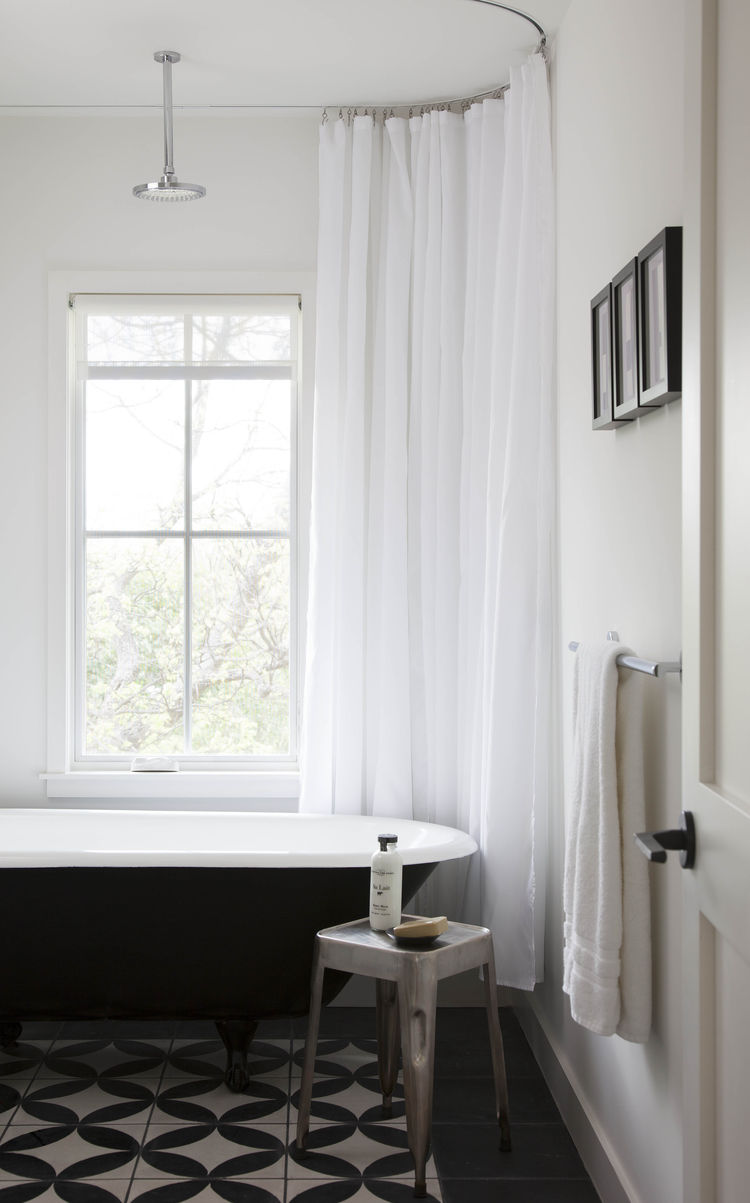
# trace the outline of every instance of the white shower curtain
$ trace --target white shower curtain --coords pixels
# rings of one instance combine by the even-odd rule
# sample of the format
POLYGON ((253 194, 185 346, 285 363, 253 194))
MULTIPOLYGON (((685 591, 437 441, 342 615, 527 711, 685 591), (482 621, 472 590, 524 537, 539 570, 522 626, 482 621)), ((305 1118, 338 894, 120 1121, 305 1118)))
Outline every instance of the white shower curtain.
POLYGON ((323 124, 320 143, 320 213, 310 586, 302 741, 302 810, 412 816, 471 831, 481 847, 466 882, 439 870, 440 901, 451 917, 484 922, 494 932, 499 981, 529 989, 540 976, 544 838, 549 750, 548 712, 551 690, 553 222, 548 88, 544 61, 538 55, 513 72, 506 96, 474 105, 463 115, 442 111, 380 122, 367 115, 323 124))

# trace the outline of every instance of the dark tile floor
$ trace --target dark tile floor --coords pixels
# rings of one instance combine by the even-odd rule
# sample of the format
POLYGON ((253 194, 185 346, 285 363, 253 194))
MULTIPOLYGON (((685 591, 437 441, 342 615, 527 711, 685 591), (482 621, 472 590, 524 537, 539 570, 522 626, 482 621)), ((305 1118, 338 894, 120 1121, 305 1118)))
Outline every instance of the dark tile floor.
MULTIPOLYGON (((373 1011, 360 1008, 329 1008, 322 1017, 308 1155, 300 1161, 293 1148, 305 1021, 278 1021, 261 1025, 251 1052, 252 1081, 245 1092, 233 1095, 223 1083, 223 1051, 212 1024, 136 1024, 76 1023, 26 1026, 17 1047, 0 1053, 0 1203, 132 1203, 176 1203, 213 1195, 232 1203, 360 1203, 375 1199, 398 1203, 412 1199, 413 1171, 407 1146, 403 1102, 395 1102, 392 1120, 380 1118, 373 1011)), ((438 1020, 432 1154, 428 1169, 428 1197, 446 1203, 596 1203, 597 1197, 511 1010, 501 1010, 510 1094, 513 1152, 498 1152, 488 1044, 481 1010, 442 1009, 438 1020)))

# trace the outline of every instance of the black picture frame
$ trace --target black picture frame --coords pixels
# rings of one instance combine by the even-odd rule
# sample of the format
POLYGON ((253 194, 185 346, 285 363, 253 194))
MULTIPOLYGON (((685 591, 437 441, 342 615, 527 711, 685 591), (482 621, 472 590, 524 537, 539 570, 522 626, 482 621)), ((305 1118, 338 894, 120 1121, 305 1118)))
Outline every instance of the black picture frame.
POLYGON ((623 421, 633 420, 629 417, 624 419, 616 416, 614 409, 613 325, 612 320, 612 286, 610 282, 591 300, 592 399, 593 403, 592 426, 593 430, 614 429, 623 421))
POLYGON ((617 273, 611 282, 612 298, 614 395, 614 419, 631 419, 636 417, 640 408, 639 314, 638 307, 638 259, 634 258, 617 273))
POLYGON ((665 228, 643 248, 637 257, 638 272, 640 409, 657 407, 681 396, 682 332, 682 226, 665 228))

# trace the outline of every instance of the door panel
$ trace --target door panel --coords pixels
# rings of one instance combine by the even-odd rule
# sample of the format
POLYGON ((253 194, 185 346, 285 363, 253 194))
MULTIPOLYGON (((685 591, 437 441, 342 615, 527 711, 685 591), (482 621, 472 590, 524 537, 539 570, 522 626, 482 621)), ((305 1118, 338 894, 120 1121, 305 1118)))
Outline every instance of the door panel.
POLYGON ((743 808, 750 809, 750 767, 747 701, 750 660, 750 409, 747 398, 750 381, 750 246, 747 199, 750 194, 750 157, 747 152, 750 90, 747 67, 747 48, 750 37, 750 7, 745 0, 721 0, 718 9, 717 131, 716 258, 717 340, 716 570, 717 628, 716 782, 743 808))
POLYGON ((745 1035, 750 1014, 750 966, 727 940, 717 935, 715 953, 716 989, 715 1017, 716 1081, 716 1158, 718 1203, 746 1203, 750 1178, 750 1144, 748 1140, 747 1117, 750 1113, 750 1043, 745 1035))
POLYGON ((750 1175, 750 1150, 746 1120, 750 1105, 750 1049, 747 1018, 750 1013, 750 514, 750 304, 750 251, 748 247, 746 198, 750 182, 746 124, 750 103, 750 80, 743 54, 750 32, 750 9, 744 0, 686 0, 686 160, 683 427, 683 640, 684 651, 683 764, 684 806, 695 816, 697 853, 695 869, 684 874, 683 992, 684 996, 684 1197, 687 1203, 745 1203, 750 1175))

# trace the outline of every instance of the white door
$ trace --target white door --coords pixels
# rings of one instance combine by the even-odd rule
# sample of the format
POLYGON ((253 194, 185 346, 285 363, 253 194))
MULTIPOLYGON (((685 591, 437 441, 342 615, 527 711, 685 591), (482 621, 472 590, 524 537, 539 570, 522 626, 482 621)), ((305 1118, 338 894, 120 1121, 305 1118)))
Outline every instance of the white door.
POLYGON ((683 746, 684 805, 695 817, 697 852, 695 867, 683 873, 685 913, 683 949, 684 1000, 684 1197, 687 1203, 746 1203, 750 1198, 750 62, 750 5, 747 0, 686 0, 686 203, 684 233, 683 521, 684 691, 683 746))

